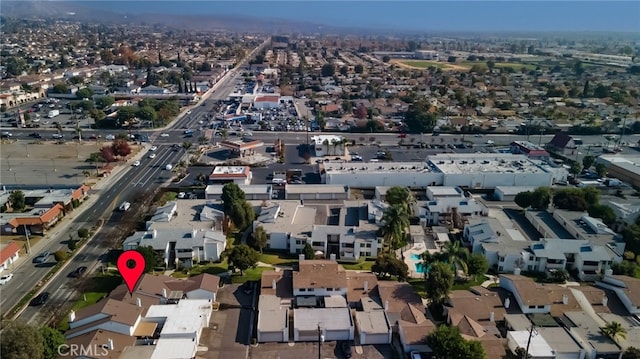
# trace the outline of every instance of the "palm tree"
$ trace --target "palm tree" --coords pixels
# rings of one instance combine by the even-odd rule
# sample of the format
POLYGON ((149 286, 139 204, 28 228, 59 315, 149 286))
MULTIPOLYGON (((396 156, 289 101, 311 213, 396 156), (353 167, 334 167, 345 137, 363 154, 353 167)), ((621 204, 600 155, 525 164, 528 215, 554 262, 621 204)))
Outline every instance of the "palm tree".
POLYGON ((408 216, 413 215, 413 206, 415 202, 413 194, 409 188, 400 186, 394 186, 387 191, 385 196, 385 200, 392 206, 396 205, 404 208, 408 216))
POLYGON ((446 257, 448 263, 455 266, 456 270, 460 269, 466 274, 468 271, 468 269, 466 261, 469 254, 467 249, 461 246, 459 241, 449 241, 444 248, 444 254, 446 257))
POLYGON ((626 335, 627 331, 619 322, 613 321, 608 323, 603 327, 600 328, 602 334, 608 337, 616 342, 618 338, 626 339, 626 335))
POLYGON ((186 150, 184 151, 188 151, 191 148, 193 144, 191 142, 187 141, 186 141, 182 143, 182 148, 186 150))
POLYGON ((389 247, 388 248, 390 252, 393 249, 397 249, 401 241, 405 238, 409 224, 409 217, 404 207, 398 206, 391 206, 386 209, 382 217, 382 221, 384 222, 382 229, 383 236, 389 247))
POLYGON ((87 160, 87 161, 95 165, 96 171, 96 175, 99 175, 98 167, 98 163, 103 162, 104 160, 102 156, 99 152, 94 152, 93 154, 92 152, 87 160))
POLYGON ((60 122, 57 122, 55 126, 56 129, 59 135, 60 134, 62 133, 62 126, 60 122))
POLYGON ((206 136, 202 135, 204 136, 200 136, 198 139, 200 145, 203 145, 207 144, 208 140, 206 136))

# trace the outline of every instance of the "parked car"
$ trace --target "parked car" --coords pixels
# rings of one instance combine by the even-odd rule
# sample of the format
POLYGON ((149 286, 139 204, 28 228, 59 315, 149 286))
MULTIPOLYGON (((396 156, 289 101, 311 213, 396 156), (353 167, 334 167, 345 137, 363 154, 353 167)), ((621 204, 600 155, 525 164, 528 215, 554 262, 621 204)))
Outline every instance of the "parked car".
POLYGON ((50 294, 48 292, 44 292, 35 297, 30 301, 30 306, 37 306, 45 304, 48 299, 50 294))
POLYGON ((139 166, 141 165, 139 164, 141 164, 139 160, 136 160, 132 165, 136 167, 139 166))
POLYGON ((109 134, 105 135, 105 140, 112 141, 110 140, 115 140, 115 136, 112 134, 109 134))
POLYGON ((0 136, 2 138, 8 138, 12 137, 12 134, 11 133, 7 131, 3 131, 0 136))
POLYGON ((82 266, 77 268, 69 274, 69 277, 75 278, 80 277, 85 271, 86 273, 87 268, 86 266, 82 266))
POLYGON ((35 263, 42 263, 46 261, 50 255, 50 253, 46 251, 39 254, 39 255, 33 258, 32 262, 35 263))
POLYGON ((29 137, 32 137, 37 139, 41 139, 42 137, 43 136, 39 133, 34 132, 34 133, 29 134, 29 137))
POLYGON ((3 285, 10 281, 13 277, 13 274, 11 273, 3 275, 0 278, 0 285, 3 285))
POLYGON ((165 133, 163 133, 159 136, 162 137, 169 137, 169 134, 165 133))
POLYGON ((157 150, 157 146, 152 146, 150 149, 150 151, 156 151, 157 150))
POLYGON ((151 160, 152 159, 156 157, 156 155, 157 154, 153 153, 148 156, 151 160))

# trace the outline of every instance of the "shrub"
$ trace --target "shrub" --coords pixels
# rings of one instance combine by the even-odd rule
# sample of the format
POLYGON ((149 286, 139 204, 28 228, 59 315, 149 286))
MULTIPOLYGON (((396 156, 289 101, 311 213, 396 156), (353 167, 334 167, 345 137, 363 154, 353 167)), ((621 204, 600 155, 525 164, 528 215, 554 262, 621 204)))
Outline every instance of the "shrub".
POLYGON ((77 233, 80 238, 85 238, 89 237, 89 230, 86 228, 80 228, 77 233))
POLYGON ((54 252, 54 257, 57 262, 61 262, 67 259, 68 257, 68 253, 65 251, 61 250, 54 252))
POLYGON ((633 261, 636 257, 636 256, 633 252, 629 251, 625 251, 623 255, 624 259, 629 261, 633 261))

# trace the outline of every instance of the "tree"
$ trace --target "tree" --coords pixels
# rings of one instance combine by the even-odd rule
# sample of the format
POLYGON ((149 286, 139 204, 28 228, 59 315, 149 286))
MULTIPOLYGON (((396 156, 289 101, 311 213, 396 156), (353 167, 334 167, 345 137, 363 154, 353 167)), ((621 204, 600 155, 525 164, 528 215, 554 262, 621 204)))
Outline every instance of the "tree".
POLYGON ((490 72, 492 72, 495 67, 495 62, 491 60, 490 60, 486 62, 486 65, 490 72))
POLYGON ((239 269, 242 276, 245 270, 252 267, 255 267, 258 261, 259 257, 258 252, 243 243, 232 248, 228 256, 228 260, 231 265, 235 268, 239 269))
POLYGON ((552 190, 548 187, 537 187, 532 193, 531 200, 531 206, 536 210, 546 210, 550 204, 552 196, 552 190))
POLYGON ((153 124, 157 119, 158 118, 157 113, 153 107, 148 106, 144 106, 139 108, 136 113, 136 117, 137 117, 142 121, 150 122, 153 124))
POLYGON ((246 228, 252 223, 255 218, 255 214, 253 209, 247 201, 243 200, 236 200, 231 203, 229 212, 225 213, 232 222, 237 229, 242 230, 246 228))
POLYGON ((114 140, 111 147, 112 149, 112 153, 116 156, 123 158, 129 155, 132 151, 128 141, 127 141, 123 139, 118 139, 114 140))
POLYGON ((595 157, 592 155, 588 155, 582 158, 582 164, 585 169, 589 169, 595 162, 595 157))
MULTIPOLYGON (((364 68, 362 64, 356 64, 354 68, 355 73, 360 74, 362 74, 364 72, 364 68)), ((388 62, 387 60, 386 62, 388 62)), ((384 62, 384 59, 383 60, 384 62)))
POLYGON ((451 265, 458 270, 458 269, 462 270, 465 274, 468 273, 467 260, 469 256, 469 253, 467 249, 461 246, 459 241, 448 241, 444 248, 444 254, 447 259, 447 263, 451 265))
POLYGON ((81 88, 83 89, 79 89, 76 93, 76 97, 79 99, 91 99, 93 96, 93 92, 91 89, 87 88, 81 88))
POLYGON ((435 115, 433 113, 429 112, 430 106, 425 100, 420 100, 411 104, 405 114, 405 123, 408 127, 410 132, 415 133, 422 133, 431 131, 435 125, 436 119, 435 115))
POLYGON ((93 109, 89 111, 89 116, 94 119, 94 122, 97 123, 105 119, 106 117, 106 113, 105 115, 104 111, 93 109))
POLYGON ((514 202, 520 207, 524 209, 531 207, 533 199, 531 191, 524 191, 526 192, 521 192, 516 195, 514 199, 514 202))
POLYGON ((65 338, 63 334, 57 329, 45 326, 39 330, 43 340, 44 352, 43 350, 44 359, 54 359, 59 357, 58 349, 61 345, 65 343, 65 338))
POLYGON ((192 142, 186 141, 182 143, 181 147, 186 151, 188 151, 192 146, 193 145, 192 142))
POLYGON ((138 108, 133 106, 123 106, 118 108, 117 113, 117 119, 118 125, 122 126, 125 122, 128 122, 135 118, 137 114, 138 110, 138 108))
POLYGON ((231 209, 232 203, 238 200, 245 201, 245 194, 240 188, 237 184, 231 182, 224 185, 222 192, 221 198, 223 202, 223 210, 227 215, 231 209))
POLYGON ((597 174, 600 178, 606 177, 607 173, 607 169, 605 164, 601 163, 596 163, 595 166, 595 170, 597 174))
POLYGON ((66 251, 62 250, 59 250, 54 253, 54 257, 57 262, 61 262, 67 259, 68 258, 68 254, 66 251))
POLYGON ((515 359, 528 359, 532 358, 532 355, 527 353, 525 348, 521 347, 517 347, 515 350, 514 355, 515 353, 515 359))
POLYGON ((381 277, 385 277, 391 275, 395 275, 401 281, 405 280, 408 276, 408 268, 407 264, 403 261, 398 259, 391 253, 382 253, 377 256, 375 263, 372 267, 372 272, 381 277))
POLYGON ((304 255, 306 260, 307 259, 315 259, 315 252, 310 243, 308 242, 307 242, 304 247, 302 252, 304 255))
POLYGON ((71 236, 73 235, 69 235, 69 238, 67 242, 67 246, 70 251, 74 251, 77 247, 77 241, 71 236))
POLYGON ((9 197, 9 201, 14 211, 21 211, 25 208, 26 204, 24 192, 23 192, 19 190, 14 190, 9 197))
POLYGON ((485 257, 481 253, 477 253, 471 255, 467 260, 467 265, 469 274, 474 275, 474 281, 478 274, 483 274, 487 273, 488 267, 488 263, 485 257))
POLYGON ((607 226, 611 226, 616 222, 617 218, 616 214, 612 208, 606 205, 600 204, 594 204, 588 207, 588 212, 589 216, 596 218, 600 218, 607 226))
POLYGON ((633 347, 628 347, 623 353, 621 359, 640 359, 640 349, 633 347))
POLYGON ((627 330, 618 322, 612 321, 613 322, 608 322, 605 326, 600 328, 602 334, 606 336, 616 342, 618 338, 626 339, 627 330))
POLYGON ((413 214, 413 204, 415 203, 415 199, 410 189, 406 187, 400 186, 394 186, 389 189, 386 194, 385 199, 391 206, 399 206, 404 208, 405 212, 410 215, 413 214))
POLYGON ((2 344, 0 347, 0 357, 8 359, 44 359, 45 348, 42 333, 36 327, 18 322, 12 322, 0 333, 0 341, 2 344))
POLYGON ((95 103, 97 108, 101 109, 105 109, 111 107, 115 102, 115 98, 106 96, 108 97, 102 97, 95 99, 95 103))
POLYGON ((335 65, 331 63, 326 63, 328 64, 323 65, 321 69, 321 75, 324 77, 330 77, 334 76, 335 72, 335 65))
POLYGON ((99 163, 104 161, 100 152, 93 152, 95 153, 91 153, 89 157, 87 158, 86 162, 88 162, 95 165, 96 170, 96 175, 98 175, 98 163, 99 163))
POLYGON ((152 246, 140 246, 135 249, 144 257, 145 263, 144 273, 148 273, 153 271, 157 264, 156 253, 152 246))
POLYGON ((408 215, 403 207, 397 206, 390 206, 385 211, 382 217, 384 224, 382 228, 382 232, 388 247, 388 251, 399 248, 400 243, 405 239, 407 229, 409 225, 409 220, 408 215))
POLYGON ((431 333, 427 337, 427 341, 432 350, 433 358, 440 359, 485 359, 485 352, 481 345, 476 341, 468 341, 463 338, 458 328, 454 326, 440 325, 431 333))
POLYGON ((259 249, 261 254, 263 251, 263 247, 264 249, 267 245, 268 241, 268 235, 267 233, 262 226, 257 226, 252 235, 253 241, 253 245, 259 249))
POLYGON ((450 268, 447 264, 440 262, 435 262, 430 264, 429 272, 425 276, 425 287, 427 294, 427 298, 434 304, 441 304, 453 285, 454 275, 450 268))
POLYGON ((83 227, 78 229, 77 233, 80 238, 88 238, 89 236, 89 230, 86 228, 83 227))
POLYGON ((569 172, 575 177, 577 177, 580 173, 582 170, 582 166, 580 163, 576 162, 574 162, 571 166, 569 172))

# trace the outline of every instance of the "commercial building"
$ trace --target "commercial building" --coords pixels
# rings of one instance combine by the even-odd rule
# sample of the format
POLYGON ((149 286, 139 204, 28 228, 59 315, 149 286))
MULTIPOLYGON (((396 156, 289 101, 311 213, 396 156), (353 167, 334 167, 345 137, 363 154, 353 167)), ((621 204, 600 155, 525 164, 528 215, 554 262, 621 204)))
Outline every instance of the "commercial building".
POLYGON ((554 181, 555 174, 545 169, 522 155, 491 153, 480 154, 440 154, 429 156, 426 162, 386 162, 364 163, 326 163, 321 175, 325 183, 346 185, 353 188, 373 188, 377 186, 404 186, 413 187, 440 186, 459 187, 473 189, 492 189, 498 186, 550 186, 554 181))
POLYGON ((240 185, 241 184, 248 185, 251 183, 252 175, 251 168, 248 166, 216 166, 212 172, 209 176, 209 182, 213 184, 222 184, 232 182, 240 185))
POLYGON ((10 268, 12 264, 18 260, 21 247, 18 243, 14 241, 10 241, 9 243, 3 245, 0 249, 0 273, 5 270, 10 268))
POLYGON ((319 184, 309 185, 302 185, 288 184, 285 188, 285 200, 345 200, 349 199, 349 186, 319 184))
POLYGON ((533 191, 538 187, 526 186, 497 186, 494 191, 494 199, 500 201, 509 202, 513 202, 518 194, 522 192, 533 191))
POLYGON ((315 152, 315 157, 334 156, 345 156, 345 148, 346 140, 343 136, 333 135, 314 135, 311 139, 312 144, 315 152))
POLYGON ((529 159, 534 160, 548 161, 550 158, 550 154, 543 148, 528 141, 513 141, 510 145, 510 151, 514 154, 522 154, 528 157, 529 159))
MULTIPOLYGON (((273 193, 272 185, 268 184, 262 184, 250 185, 240 184, 239 187, 245 194, 245 198, 248 200, 271 200, 273 193)), ((205 189, 205 199, 210 200, 220 201, 223 191, 224 185, 208 185, 205 189)))
POLYGON ((606 166, 609 176, 616 178, 632 186, 637 189, 640 188, 640 155, 623 155, 619 154, 617 155, 602 155, 597 157, 596 163, 601 163, 606 166))
POLYGON ((439 55, 437 51, 431 50, 416 50, 414 53, 414 57, 415 59, 428 60, 436 60, 436 62, 439 58, 439 55))

